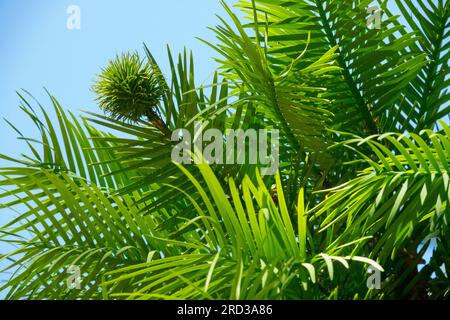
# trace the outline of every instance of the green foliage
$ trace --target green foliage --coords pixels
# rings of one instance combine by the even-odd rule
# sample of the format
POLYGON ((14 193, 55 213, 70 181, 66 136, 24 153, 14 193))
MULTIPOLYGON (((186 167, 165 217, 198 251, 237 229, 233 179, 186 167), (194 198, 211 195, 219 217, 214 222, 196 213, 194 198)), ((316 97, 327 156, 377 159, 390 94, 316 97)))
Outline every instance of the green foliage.
POLYGON ((220 18, 220 25, 213 28, 219 43, 206 43, 217 51, 220 66, 209 86, 196 87, 193 55, 185 51, 175 59, 168 49, 170 76, 166 80, 146 45, 146 60, 133 53, 117 57, 104 69, 93 89, 106 116, 87 112, 79 118, 64 110, 50 94, 54 117, 37 103, 38 109, 20 92, 21 108, 38 129, 38 137, 27 138, 12 126, 29 148, 29 153, 18 159, 0 155, 9 165, 0 168, 1 208, 10 208, 18 214, 0 229, 0 241, 15 246, 10 252, 0 255, 12 277, 1 287, 10 299, 407 299, 436 299, 450 297, 449 275, 450 128, 445 120, 449 112, 448 73, 450 22, 450 2, 443 0, 421 0, 417 3, 392 0, 404 17, 406 26, 388 10, 388 0, 378 2, 384 13, 380 29, 367 29, 367 0, 251 0, 240 0, 238 6, 250 21, 243 23, 224 2, 229 19, 220 18), (178 165, 171 162, 171 131, 183 127, 193 134, 195 121, 202 121, 206 129, 280 129, 280 167, 277 175, 260 177, 258 165, 178 165), (80 290, 66 286, 72 265, 81 268, 80 290), (381 272, 381 288, 375 289, 367 287, 368 267, 381 272))
MULTIPOLYGON (((375 155, 370 157, 361 153, 362 159, 369 165, 359 176, 332 190, 328 198, 311 211, 314 213, 313 219, 325 215, 319 226, 325 230, 333 226, 337 236, 334 244, 344 243, 362 235, 372 239, 359 243, 352 252, 377 259, 385 268, 401 258, 404 248, 411 250, 411 241, 429 247, 431 238, 438 241, 438 251, 434 253, 434 258, 445 262, 447 254, 442 252, 440 247, 441 243, 446 246, 449 228, 450 208, 449 204, 450 196, 449 172, 450 150, 450 127, 441 121, 442 133, 426 130, 419 135, 411 133, 409 138, 402 134, 392 133, 366 138, 355 137, 345 142, 345 146, 356 150, 363 145, 368 145, 375 155)), ((391 273, 406 274, 415 272, 414 268, 424 261, 418 256, 414 265, 405 270, 392 269, 391 273)), ((417 284, 418 280, 431 276, 427 270, 415 276, 417 278, 406 284, 406 291, 417 284)), ((441 272, 438 279, 430 279, 430 290, 443 279, 448 279, 446 274, 441 272)), ((445 291, 449 290, 448 282, 445 291)), ((398 282, 391 286, 398 286, 398 282)), ((413 250, 418 250, 412 245, 413 250)))
MULTIPOLYGON (((257 298, 264 299, 293 298, 326 298, 327 292, 322 292, 320 284, 328 282, 336 288, 343 285, 344 274, 335 275, 333 261, 346 269, 350 268, 349 261, 363 262, 382 270, 376 262, 346 255, 341 246, 326 246, 328 251, 319 251, 319 243, 314 244, 314 231, 305 218, 305 206, 301 190, 295 214, 289 213, 283 194, 280 176, 276 175, 276 184, 279 191, 276 202, 258 174, 255 184, 247 177, 238 185, 230 178, 224 190, 209 165, 198 165, 201 179, 197 179, 185 167, 178 168, 199 196, 199 201, 176 185, 170 186, 187 199, 193 214, 190 219, 178 218, 176 231, 160 227, 170 215, 154 213, 145 217, 139 213, 143 205, 135 206, 142 195, 136 192, 121 196, 110 194, 106 185, 103 190, 86 180, 87 176, 80 176, 68 171, 61 160, 60 170, 44 168, 39 163, 17 161, 16 166, 1 169, 1 186, 10 190, 1 194, 4 199, 14 197, 3 206, 10 208, 20 205, 28 208, 3 227, 2 241, 14 244, 18 249, 0 257, 14 261, 3 271, 14 270, 13 276, 3 288, 9 288, 8 298, 58 299, 91 298, 155 298, 168 297, 180 299, 200 298, 229 299, 257 298), (80 266, 83 277, 80 291, 72 290, 66 286, 70 266, 80 266), (328 269, 328 277, 322 280, 321 269, 328 269), (19 236, 26 231, 27 237, 19 236), (292 220, 297 215, 297 224, 292 220)), ((69 136, 83 134, 82 127, 71 127, 65 114, 55 102, 55 109, 64 121, 69 136)), ((83 164, 82 156, 72 157, 58 149, 59 156, 83 164)), ((85 122, 86 131, 93 130, 85 122)), ((50 117, 42 110, 45 119, 50 117)), ((55 131, 49 122, 50 131, 55 131)))

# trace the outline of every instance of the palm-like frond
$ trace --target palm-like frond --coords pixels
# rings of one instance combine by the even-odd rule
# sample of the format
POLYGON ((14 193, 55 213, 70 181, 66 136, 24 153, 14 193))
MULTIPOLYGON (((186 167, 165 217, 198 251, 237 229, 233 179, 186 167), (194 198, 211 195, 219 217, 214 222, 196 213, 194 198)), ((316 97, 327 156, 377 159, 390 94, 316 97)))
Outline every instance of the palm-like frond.
MULTIPOLYGON (((274 201, 271 194, 259 176, 256 184, 245 178, 239 189, 232 178, 228 182, 229 192, 223 189, 209 166, 205 164, 198 166, 207 188, 184 168, 180 167, 201 196, 201 202, 197 202, 187 193, 174 186, 192 202, 192 207, 196 212, 195 217, 181 224, 176 234, 184 234, 185 241, 181 242, 170 238, 160 240, 168 245, 186 247, 185 254, 150 261, 137 265, 122 268, 108 273, 109 280, 104 284, 121 286, 122 281, 133 281, 133 291, 112 292, 111 297, 123 297, 137 299, 166 298, 181 299, 265 299, 321 296, 325 298, 331 294, 332 290, 322 292, 313 284, 322 281, 319 270, 327 269, 331 281, 341 282, 345 277, 337 276, 334 271, 335 263, 349 269, 349 260, 361 261, 382 271, 381 266, 371 260, 355 256, 337 256, 341 251, 339 247, 332 247, 326 252, 316 252, 312 230, 308 227, 304 214, 303 191, 300 192, 297 210, 297 231, 287 208, 282 191, 278 195, 278 206, 274 201), (196 225, 195 230, 187 231, 191 225, 196 225)), ((278 190, 282 190, 281 178, 277 175, 276 180, 278 190)), ((364 277, 364 269, 360 275, 364 277)))
MULTIPOLYGON (((406 108, 393 112, 391 107, 401 101, 401 93, 427 62, 425 53, 418 51, 410 51, 400 55, 416 39, 412 33, 405 33, 399 37, 393 35, 401 28, 395 24, 397 17, 389 16, 383 20, 379 29, 369 30, 367 25, 368 9, 373 1, 366 0, 342 1, 338 0, 316 1, 303 0, 294 2, 281 0, 269 1, 257 1, 258 19, 266 25, 268 52, 274 54, 274 64, 285 66, 308 42, 308 34, 311 34, 311 44, 303 62, 298 64, 298 68, 304 68, 307 63, 314 61, 329 49, 337 47, 337 66, 341 69, 327 82, 322 83, 327 90, 323 97, 332 101, 331 110, 335 116, 334 128, 361 135, 383 132, 392 127, 391 122, 397 123, 411 111, 406 108)), ((248 13, 252 6, 251 2, 244 0, 239 2, 248 13)))
MULTIPOLYGON (((116 120, 100 115, 88 112, 83 118, 88 122, 114 132, 116 136, 93 135, 93 142, 109 145, 108 151, 112 153, 113 157, 96 163, 94 165, 107 165, 111 162, 120 162, 120 167, 105 173, 105 177, 114 177, 125 174, 130 178, 127 183, 116 189, 119 194, 125 194, 135 191, 143 192, 143 196, 139 200, 137 204, 146 204, 141 208, 144 213, 156 210, 166 212, 174 207, 183 208, 183 204, 176 201, 166 201, 170 199, 178 199, 178 191, 164 186, 169 183, 175 184, 183 188, 191 187, 185 180, 172 162, 171 156, 172 150, 177 142, 171 140, 171 136, 166 134, 150 123, 143 121, 133 124, 116 120)), ((159 110, 168 129, 172 132, 179 128, 186 128, 194 137, 194 120, 202 121, 206 106, 214 110, 224 110, 229 96, 227 82, 220 83, 216 74, 209 96, 202 88, 196 88, 194 74, 194 62, 192 52, 189 57, 186 51, 179 55, 176 64, 169 48, 168 55, 170 70, 170 82, 166 82, 166 88, 163 100, 158 106, 159 110)), ((224 112, 214 117, 214 121, 210 119, 205 122, 206 128, 211 127, 223 130, 226 126, 226 116, 228 115, 224 112)), ((156 70, 160 69, 146 45, 145 50, 148 59, 156 70)), ((101 152, 103 148, 95 148, 97 152, 101 152)))
POLYGON ((1 229, 8 232, 2 236, 0 240, 18 247, 0 259, 11 258, 15 260, 4 271, 9 270, 13 271, 12 277, 0 290, 8 289, 7 299, 29 298, 34 299, 73 299, 79 297, 86 299, 101 298, 101 275, 106 271, 113 270, 127 264, 141 262, 148 254, 150 248, 166 250, 158 245, 154 246, 151 239, 152 229, 156 228, 156 220, 141 217, 134 205, 132 196, 120 198, 109 195, 97 187, 87 184, 83 179, 75 178, 65 173, 55 173, 47 169, 31 170, 17 169, 12 179, 9 172, 1 184, 15 187, 14 192, 5 193, 1 196, 15 195, 19 200, 6 203, 6 207, 12 208, 19 204, 26 209, 1 229), (71 290, 67 283, 71 266, 77 266, 82 274, 81 290, 71 290), (10 234, 18 235, 22 234, 24 238, 14 236, 10 234), (17 183, 27 179, 28 183, 17 183))
POLYGON ((331 48, 301 69, 296 69, 306 51, 308 43, 297 54, 283 69, 275 69, 268 53, 268 45, 260 34, 258 21, 255 21, 254 28, 255 37, 250 37, 235 14, 234 14, 224 2, 223 4, 233 22, 234 26, 228 24, 225 20, 221 19, 222 24, 214 29, 221 44, 216 45, 209 44, 223 57, 218 59, 224 74, 233 84, 235 92, 243 93, 237 103, 250 103, 254 105, 257 113, 262 119, 266 119, 276 127, 280 128, 283 134, 288 138, 286 142, 293 152, 323 152, 326 148, 325 128, 331 121, 333 114, 324 108, 328 101, 322 97, 325 88, 318 86, 318 79, 324 78, 326 73, 339 69, 334 63, 336 56, 334 52, 336 48, 331 48))
MULTIPOLYGON (((12 270, 12 277, 1 289, 8 289, 8 298, 59 299, 120 297, 143 298, 222 298, 273 298, 282 292, 285 298, 297 295, 326 297, 332 293, 317 289, 305 290, 320 279, 319 270, 328 269, 330 280, 343 281, 343 274, 335 275, 333 260, 348 268, 348 260, 360 261, 381 269, 375 261, 355 256, 339 256, 340 247, 330 247, 326 252, 318 251, 304 216, 303 192, 299 198, 296 224, 292 219, 293 214, 288 212, 280 177, 276 178, 278 193, 277 203, 258 174, 256 185, 247 177, 238 187, 233 180, 229 181, 230 200, 210 167, 205 164, 198 166, 203 182, 199 182, 187 169, 181 169, 198 196, 177 187, 172 187, 191 203, 192 219, 180 218, 176 222, 177 230, 161 229, 160 224, 171 215, 161 215, 154 211, 145 217, 141 215, 140 193, 134 192, 120 196, 111 194, 112 189, 97 186, 88 180, 60 164, 57 171, 54 165, 48 167, 38 162, 28 162, 6 158, 18 164, 2 169, 0 185, 7 190, 0 196, 8 201, 2 207, 17 208, 20 214, 2 228, 1 241, 12 244, 18 248, 0 258, 14 260, 4 271, 12 270), (80 268, 80 291, 67 286, 72 266, 80 268), (225 282, 233 283, 229 287, 225 282)), ((81 149, 57 150, 60 159, 65 159, 81 149)), ((57 107, 59 114, 65 121, 65 128, 71 127, 63 110, 57 107)), ((366 271, 357 268, 362 277, 366 271)), ((45 145, 44 154, 50 149, 45 145)), ((88 131, 97 132, 88 126, 88 131)), ((56 135, 53 145, 59 140, 56 135)))
MULTIPOLYGON (((38 137, 26 137, 12 124, 8 122, 20 135, 19 139, 24 141, 28 145, 30 154, 23 155, 23 160, 12 159, 2 154, 2 158, 28 167, 45 168, 59 172, 69 172, 103 188, 112 190, 127 184, 128 177, 125 173, 114 177, 106 176, 110 171, 117 170, 121 165, 116 161, 110 161, 115 158, 110 150, 111 144, 91 141, 91 136, 102 137, 103 133, 90 126, 84 121, 79 121, 73 113, 64 111, 55 97, 49 94, 54 114, 49 116, 44 107, 36 101, 38 113, 23 93, 18 93, 21 100, 21 109, 36 127, 38 131, 38 137), (92 163, 106 162, 108 159, 108 163, 92 167, 92 163), (52 117, 56 117, 57 123, 51 121, 52 117), (95 152, 94 148, 99 148, 95 152)), ((29 98, 34 99, 28 92, 24 91, 29 98)))
MULTIPOLYGON (((367 144, 376 156, 366 156, 361 153, 370 166, 360 173, 358 177, 333 190, 331 195, 314 209, 314 219, 324 216, 319 225, 325 230, 334 225, 337 236, 336 244, 360 236, 372 237, 370 244, 360 243, 354 252, 360 254, 364 252, 369 253, 371 258, 378 257, 381 263, 386 263, 401 256, 405 247, 415 255, 419 245, 428 243, 433 238, 441 239, 448 236, 449 203, 450 143, 450 127, 442 121, 443 133, 437 133, 430 130, 423 132, 427 139, 413 133, 409 136, 392 133, 374 137, 352 139, 346 142, 347 147, 358 150, 353 144, 361 145, 367 144)), ((410 272, 414 271, 422 259, 418 258, 410 272)))
POLYGON ((251 21, 244 25, 224 2, 230 20, 220 18, 221 24, 213 29, 220 43, 211 45, 219 54, 220 67, 210 85, 196 87, 193 56, 184 51, 176 60, 168 49, 169 77, 163 77, 163 72, 145 45, 146 63, 136 56, 117 60, 101 90, 104 108, 116 118, 86 112, 80 119, 64 110, 50 93, 54 116, 37 102, 35 106, 20 92, 21 108, 38 129, 37 137, 24 137, 16 126, 10 124, 30 150, 20 158, 0 155, 9 164, 0 168, 0 209, 13 209, 18 215, 0 229, 0 241, 14 246, 12 251, 0 256, 11 276, 0 289, 7 290, 7 299, 56 299, 264 299, 409 298, 447 298, 450 291, 447 273, 450 269, 448 232, 450 188, 450 125, 437 121, 448 115, 449 1, 440 0, 418 0, 414 3, 394 0, 407 24, 391 14, 389 1, 379 0, 384 13, 379 30, 366 26, 370 0, 240 0, 238 5, 251 21), (219 129, 223 134, 223 147, 228 146, 227 129, 280 129, 280 170, 276 176, 259 176, 260 165, 249 164, 177 165, 170 160, 175 142, 170 137, 176 129, 185 128, 193 138, 195 121, 201 121, 204 129, 219 129), (384 272, 381 291, 367 288, 367 266, 384 272), (80 271, 80 290, 68 287, 68 279, 73 279, 73 266, 80 271), (124 80, 137 84, 133 91, 119 86, 124 80), (119 82, 114 78, 124 65, 134 76, 119 72, 119 82), (422 266, 425 253, 432 251, 430 260, 422 266), (146 96, 145 101, 127 101, 146 96))
POLYGON ((133 170, 106 176, 110 171, 119 171, 120 165, 114 158, 114 145, 104 141, 90 141, 89 135, 100 137, 106 136, 85 122, 79 122, 71 113, 69 118, 54 97, 50 95, 58 121, 58 127, 50 121, 51 117, 41 108, 41 117, 22 96, 22 109, 36 125, 41 139, 20 136, 30 147, 31 156, 24 155, 24 159, 15 159, 1 155, 2 159, 9 161, 12 165, 0 168, 2 208, 9 208, 21 213, 3 227, 0 241, 11 244, 18 248, 7 254, 1 255, 1 259, 14 259, 5 269, 13 272, 12 278, 1 289, 9 289, 8 298, 17 299, 23 297, 46 298, 74 298, 82 294, 85 298, 100 298, 101 271, 121 266, 125 260, 139 262, 148 255, 149 241, 153 229, 166 218, 160 217, 145 218, 137 214, 143 206, 135 206, 140 194, 133 193, 120 197, 112 195, 116 189, 129 185, 128 174, 133 175, 133 170), (83 273, 90 275, 82 281, 84 288, 81 292, 70 291, 64 281, 70 276, 66 268, 76 264, 83 273))
MULTIPOLYGON (((443 0, 434 1, 430 0, 403 1, 395 0, 396 4, 409 26, 417 35, 416 41, 409 45, 409 50, 404 50, 403 54, 409 51, 421 51, 425 53, 430 61, 422 67, 417 75, 403 92, 403 99, 398 108, 411 110, 407 120, 410 124, 404 123, 405 128, 413 129, 417 132, 423 129, 433 128, 438 120, 446 116, 450 112, 449 100, 450 102, 448 71, 448 62, 450 58, 450 45, 448 39, 450 32, 450 2, 443 0)), ((385 9, 388 13, 387 1, 383 1, 385 9)), ((402 34, 406 33, 405 28, 398 29, 402 34)))

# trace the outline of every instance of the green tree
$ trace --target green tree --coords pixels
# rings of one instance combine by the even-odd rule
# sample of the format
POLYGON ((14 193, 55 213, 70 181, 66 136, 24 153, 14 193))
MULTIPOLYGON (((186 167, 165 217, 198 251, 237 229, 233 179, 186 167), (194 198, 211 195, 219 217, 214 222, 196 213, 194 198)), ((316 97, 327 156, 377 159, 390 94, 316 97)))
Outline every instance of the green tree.
POLYGON ((383 12, 380 29, 367 28, 367 12, 372 0, 239 0, 238 7, 248 16, 245 24, 223 3, 229 17, 214 28, 219 43, 210 45, 217 51, 220 66, 210 86, 195 86, 194 58, 185 52, 174 59, 169 49, 170 76, 167 80, 146 46, 146 60, 133 53, 117 57, 103 70, 93 88, 106 115, 86 113, 81 118, 63 110, 56 99, 49 94, 58 123, 37 102, 38 113, 28 92, 20 93, 21 107, 38 129, 39 138, 22 137, 19 129, 13 126, 31 152, 20 159, 0 155, 12 165, 0 168, 3 207, 17 210, 17 216, 0 229, 0 240, 17 248, 0 256, 8 265, 2 272, 11 272, 11 278, 1 287, 10 299, 420 299, 446 298, 450 295, 448 224, 450 209, 450 128, 444 121, 450 110, 448 63, 450 56, 450 2, 445 0, 389 1, 398 7, 407 23, 403 26, 389 10, 388 1, 377 2, 383 12), (181 165, 171 162, 172 134, 179 127, 194 133, 194 121, 202 121, 208 129, 280 129, 280 171, 274 176, 259 176, 260 165, 181 165), (368 268, 382 274, 380 288, 368 287, 368 268), (80 289, 69 287, 72 265, 80 269, 80 289), (431 261, 424 263, 423 255, 432 249, 431 261))

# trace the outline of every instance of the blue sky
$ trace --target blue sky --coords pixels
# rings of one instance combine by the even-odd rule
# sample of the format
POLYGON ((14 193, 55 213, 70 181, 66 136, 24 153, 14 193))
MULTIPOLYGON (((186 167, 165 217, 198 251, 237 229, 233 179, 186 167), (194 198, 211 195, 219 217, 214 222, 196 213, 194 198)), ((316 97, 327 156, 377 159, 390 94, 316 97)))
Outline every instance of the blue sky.
MULTIPOLYGON (((168 71, 166 55, 166 44, 170 44, 173 54, 181 51, 184 46, 193 50, 197 64, 197 81, 205 81, 214 70, 213 51, 194 37, 198 37, 213 40, 215 35, 206 28, 217 24, 217 19, 214 14, 223 12, 219 1, 203 0, 129 0, 124 6, 124 1, 112 0, 73 0, 69 1, 55 0, 1 0, 0 5, 0 50, 1 54, 0 65, 1 74, 0 81, 0 116, 11 120, 27 133, 26 126, 22 124, 24 117, 18 110, 18 99, 14 91, 24 88, 29 91, 44 104, 48 104, 43 87, 47 88, 60 102, 66 108, 73 110, 85 109, 97 111, 90 88, 96 75, 116 53, 137 50, 142 53, 142 42, 146 43, 163 68, 168 71), (81 10, 81 30, 66 29, 67 14, 65 9, 72 4, 78 5, 81 10)), ((0 145, 0 153, 20 153, 23 149, 13 137, 12 131, 2 123, 0 127, 0 135, 7 138, 0 145)))

